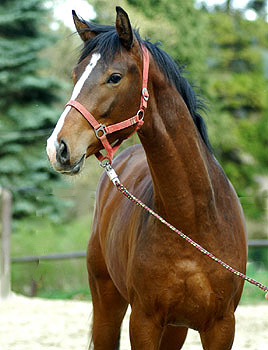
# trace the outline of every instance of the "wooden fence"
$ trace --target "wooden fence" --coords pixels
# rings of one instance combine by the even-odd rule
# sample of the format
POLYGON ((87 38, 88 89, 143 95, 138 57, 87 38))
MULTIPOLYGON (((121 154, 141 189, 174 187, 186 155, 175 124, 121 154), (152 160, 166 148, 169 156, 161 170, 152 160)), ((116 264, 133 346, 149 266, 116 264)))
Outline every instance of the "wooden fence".
MULTIPOLYGON (((38 263, 41 261, 47 261, 60 260, 73 259, 82 258, 86 257, 86 251, 75 251, 77 252, 57 253, 40 256, 33 256, 35 255, 16 257, 12 257, 11 260, 12 263, 24 263, 33 262, 38 263)), ((252 247, 259 248, 268 247, 268 240, 249 240, 248 243, 248 247, 252 247)))
POLYGON ((0 231, 0 299, 6 299, 10 294, 11 287, 10 268, 10 244, 11 228, 11 224, 12 198, 10 192, 0 186, 0 206, 1 210, 0 231))
MULTIPOLYGON (((11 257, 11 263, 13 264, 17 264, 34 263, 38 265, 41 261, 53 261, 57 260, 76 259, 84 258, 85 260, 86 255, 86 251, 75 251, 77 252, 58 253, 39 256, 30 255, 32 256, 11 257)), ((247 243, 249 247, 259 248, 268 247, 268 240, 251 240, 247 243)), ((31 283, 30 292, 30 296, 33 297, 36 295, 38 287, 36 281, 32 280, 31 283)))

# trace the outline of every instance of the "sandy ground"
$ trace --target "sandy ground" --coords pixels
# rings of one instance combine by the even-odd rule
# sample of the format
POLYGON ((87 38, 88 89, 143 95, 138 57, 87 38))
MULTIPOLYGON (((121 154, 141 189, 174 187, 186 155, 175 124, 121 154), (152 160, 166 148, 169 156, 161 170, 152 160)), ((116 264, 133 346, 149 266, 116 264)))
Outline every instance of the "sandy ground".
MULTIPOLYGON (((20 296, 12 296, 10 299, 0 302, 0 350, 59 350, 63 349, 68 350, 74 349, 84 350, 88 349, 89 328, 91 317, 91 304, 87 302, 76 301, 48 300, 34 298, 32 299, 20 296)), ((254 306, 240 306, 236 312, 237 326, 236 335, 233 350, 268 350, 268 302, 267 304, 254 306)), ((199 338, 198 333, 190 330, 183 350, 193 350, 202 349, 199 338)), ((123 324, 120 350, 129 350, 128 325, 129 309, 123 324)))

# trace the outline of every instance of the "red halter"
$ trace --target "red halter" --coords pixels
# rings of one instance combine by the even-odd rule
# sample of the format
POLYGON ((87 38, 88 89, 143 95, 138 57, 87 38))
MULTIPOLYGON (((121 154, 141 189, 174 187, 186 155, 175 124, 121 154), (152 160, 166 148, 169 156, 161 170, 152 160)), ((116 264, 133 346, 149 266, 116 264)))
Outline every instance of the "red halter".
POLYGON ((96 136, 101 142, 107 153, 105 156, 98 152, 94 154, 101 163, 106 159, 111 165, 113 156, 123 141, 124 140, 118 140, 112 147, 110 144, 106 136, 107 135, 134 125, 136 124, 136 128, 128 137, 132 136, 143 124, 144 113, 147 106, 147 102, 149 98, 149 94, 147 88, 148 81, 149 63, 149 55, 148 51, 146 47, 142 45, 143 57, 143 76, 142 85, 141 100, 139 109, 135 116, 121 122, 107 126, 100 124, 86 108, 81 104, 77 101, 73 100, 68 101, 66 105, 73 107, 80 112, 82 116, 86 119, 93 128, 95 132, 96 136))

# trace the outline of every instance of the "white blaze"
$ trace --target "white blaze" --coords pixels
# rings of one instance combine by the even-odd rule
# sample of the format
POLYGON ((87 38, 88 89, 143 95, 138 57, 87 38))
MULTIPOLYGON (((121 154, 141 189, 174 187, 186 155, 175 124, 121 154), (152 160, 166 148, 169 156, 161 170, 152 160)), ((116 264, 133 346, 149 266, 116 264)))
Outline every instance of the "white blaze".
MULTIPOLYGON (((70 106, 66 106, 64 110, 59 119, 53 131, 52 135, 48 138, 47 143, 47 148, 46 148, 48 156, 51 162, 54 163, 56 160, 57 137, 64 124, 65 119, 71 108, 70 106)), ((75 100, 78 96, 86 80, 87 80, 93 69, 96 65, 101 56, 99 53, 94 53, 91 59, 84 72, 74 87, 71 97, 71 100, 75 100)))

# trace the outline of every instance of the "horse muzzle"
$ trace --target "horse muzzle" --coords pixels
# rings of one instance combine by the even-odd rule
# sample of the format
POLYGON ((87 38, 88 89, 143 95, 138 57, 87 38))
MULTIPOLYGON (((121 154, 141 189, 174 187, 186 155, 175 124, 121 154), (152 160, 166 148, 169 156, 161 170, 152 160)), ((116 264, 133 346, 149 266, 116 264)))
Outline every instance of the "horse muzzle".
POLYGON ((53 167, 56 171, 62 174, 69 175, 75 175, 79 173, 83 167, 86 156, 85 152, 79 159, 75 161, 71 161, 71 159, 69 149, 67 145, 64 140, 61 140, 59 144, 57 145, 56 146, 54 150, 47 149, 47 152, 49 160, 53 167))

